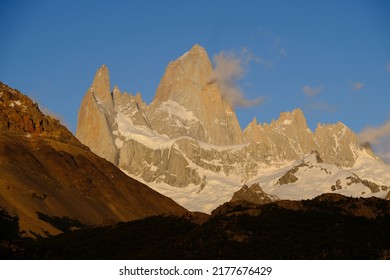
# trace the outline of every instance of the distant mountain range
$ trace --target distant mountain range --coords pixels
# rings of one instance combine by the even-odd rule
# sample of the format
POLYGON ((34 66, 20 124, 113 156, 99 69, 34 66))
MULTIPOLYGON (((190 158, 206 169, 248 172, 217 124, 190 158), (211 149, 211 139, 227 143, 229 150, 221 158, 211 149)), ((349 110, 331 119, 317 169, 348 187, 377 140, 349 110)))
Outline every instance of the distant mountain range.
POLYGON ((80 108, 76 136, 96 154, 112 162, 128 174, 171 198, 189 210, 210 212, 219 205, 229 200, 235 191, 245 184, 259 183, 265 192, 286 199, 312 198, 326 192, 331 192, 360 197, 376 196, 384 198, 389 191, 390 167, 378 159, 367 144, 362 144, 355 133, 342 123, 321 125, 313 132, 308 128, 305 117, 300 109, 281 113, 279 118, 269 124, 260 124, 255 118, 245 129, 241 129, 233 108, 223 96, 223 89, 214 78, 214 71, 205 49, 196 44, 188 52, 169 64, 162 78, 152 102, 148 105, 143 102, 140 94, 121 93, 116 85, 112 91, 107 67, 103 65, 97 72, 91 86, 84 97, 80 108), (305 161, 314 153, 320 161, 307 165, 305 161), (286 180, 287 176, 294 177, 297 171, 296 181, 286 180))
POLYGON ((223 97, 220 85, 213 78, 213 69, 204 49, 196 44, 191 50, 169 65, 151 105, 144 104, 140 95, 122 94, 116 86, 112 92, 107 67, 100 67, 81 105, 76 137, 56 119, 42 113, 36 103, 18 91, 0 82, 0 259, 306 259, 390 259, 389 223, 390 219, 390 170, 345 124, 319 125, 314 133, 308 128, 302 110, 281 113, 280 118, 270 124, 261 124, 255 119, 242 131, 232 107, 223 97))

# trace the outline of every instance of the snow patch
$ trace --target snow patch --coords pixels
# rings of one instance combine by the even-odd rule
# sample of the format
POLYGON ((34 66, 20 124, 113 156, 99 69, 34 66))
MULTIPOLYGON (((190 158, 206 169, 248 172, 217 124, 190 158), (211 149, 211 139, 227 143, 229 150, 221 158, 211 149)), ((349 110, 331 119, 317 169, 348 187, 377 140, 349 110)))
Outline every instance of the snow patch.
POLYGON ((192 111, 188 111, 187 109, 175 102, 171 100, 170 100, 163 102, 158 109, 160 111, 164 111, 168 113, 171 118, 173 115, 181 119, 186 121, 193 122, 199 121, 193 113, 192 111))
POLYGON ((134 125, 131 119, 124 114, 119 111, 116 118, 116 122, 118 126, 118 134, 124 137, 126 141, 130 140, 134 140, 144 145, 149 148, 156 150, 157 149, 165 149, 171 147, 175 141, 168 138, 167 136, 158 134, 147 127, 138 125, 138 126, 134 125))
POLYGON ((121 149, 123 146, 124 142, 118 138, 115 139, 115 144, 118 149, 121 149))

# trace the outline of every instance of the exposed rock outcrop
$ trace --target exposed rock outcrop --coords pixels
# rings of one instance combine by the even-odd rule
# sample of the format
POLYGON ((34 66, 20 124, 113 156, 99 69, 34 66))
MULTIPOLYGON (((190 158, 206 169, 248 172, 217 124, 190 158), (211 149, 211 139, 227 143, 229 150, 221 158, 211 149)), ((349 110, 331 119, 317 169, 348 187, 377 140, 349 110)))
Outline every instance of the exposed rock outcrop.
POLYGON ((78 124, 76 133, 76 137, 84 144, 88 146, 93 152, 102 157, 115 164, 118 164, 118 152, 114 141, 114 137, 112 133, 112 127, 115 117, 114 104, 111 96, 109 75, 107 66, 103 65, 96 73, 93 83, 87 92, 82 101, 78 117, 78 124))
POLYGON ((72 134, 67 128, 61 125, 58 119, 43 114, 39 108, 38 104, 33 101, 18 91, 0 82, 0 132, 5 132, 18 135, 23 135, 29 137, 36 137, 41 136, 58 140, 82 146, 81 144, 72 134))
POLYGON ((257 204, 264 204, 279 200, 279 198, 275 196, 269 195, 267 194, 263 191, 258 183, 257 183, 250 186, 244 185, 239 191, 235 192, 230 202, 241 201, 245 201, 257 204))

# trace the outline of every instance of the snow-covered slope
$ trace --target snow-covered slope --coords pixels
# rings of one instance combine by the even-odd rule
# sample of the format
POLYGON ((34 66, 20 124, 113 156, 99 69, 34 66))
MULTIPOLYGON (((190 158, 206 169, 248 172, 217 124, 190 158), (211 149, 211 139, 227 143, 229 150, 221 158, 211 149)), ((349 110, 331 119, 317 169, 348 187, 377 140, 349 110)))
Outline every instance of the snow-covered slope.
MULTIPOLYGON (((207 177, 207 184, 203 186, 191 185, 185 188, 176 188, 164 183, 149 182, 148 185, 157 191, 173 199, 178 203, 191 211, 198 211, 209 213, 214 209, 225 202, 230 201, 234 193, 238 191, 244 183, 248 185, 259 184, 265 193, 284 199, 299 200, 313 198, 324 193, 336 193, 356 197, 368 197, 373 196, 384 198, 390 189, 388 182, 390 182, 390 167, 379 160, 373 158, 365 152, 360 152, 358 161, 350 169, 322 162, 317 159, 318 154, 314 153, 307 155, 301 160, 296 160, 283 164, 277 163, 261 168, 256 178, 243 182, 239 176, 227 176, 205 170, 198 170, 207 177)), ((135 177, 137 180, 144 181, 141 177, 135 177)))

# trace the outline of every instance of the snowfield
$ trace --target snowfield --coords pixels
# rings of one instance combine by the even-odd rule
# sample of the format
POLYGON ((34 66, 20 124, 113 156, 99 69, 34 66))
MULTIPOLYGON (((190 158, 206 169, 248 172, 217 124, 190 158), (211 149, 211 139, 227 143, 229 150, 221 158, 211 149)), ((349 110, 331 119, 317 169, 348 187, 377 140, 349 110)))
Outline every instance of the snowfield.
POLYGON ((306 155, 302 160, 297 160, 283 164, 275 163, 260 169, 258 175, 254 178, 246 182, 242 182, 239 176, 231 176, 227 177, 222 173, 215 173, 208 170, 198 170, 201 176, 205 175, 207 179, 207 185, 202 189, 198 186, 193 185, 183 188, 173 187, 164 183, 158 183, 154 182, 148 183, 141 178, 132 176, 135 179, 139 180, 160 193, 171 198, 179 204, 191 211, 197 211, 209 213, 220 205, 230 200, 235 192, 239 190, 244 184, 251 185, 255 183, 259 183, 262 189, 268 194, 277 196, 281 199, 297 200, 306 199, 311 199, 324 193, 337 193, 348 196, 359 197, 368 197, 373 196, 384 198, 388 191, 381 190, 373 194, 368 187, 361 183, 353 183, 351 178, 359 177, 373 182, 379 185, 383 185, 387 186, 390 181, 390 166, 362 151, 359 156, 355 164, 350 168, 343 168, 332 164, 322 163, 318 163, 315 154, 306 155), (285 184, 279 184, 278 180, 290 170, 296 166, 300 166, 294 175, 298 179, 296 182, 285 184))

